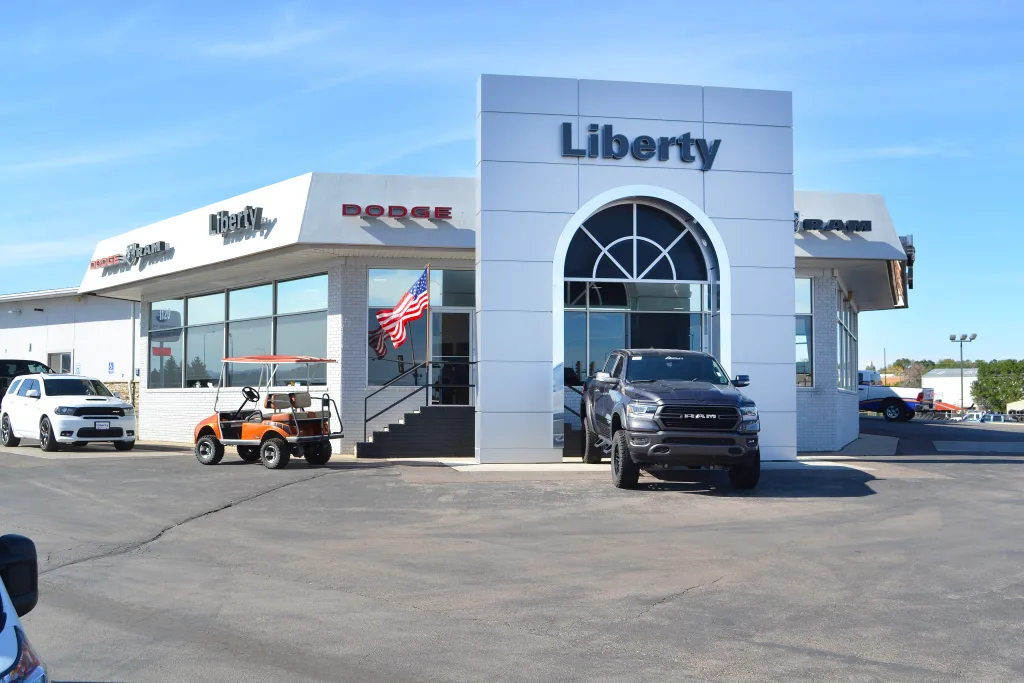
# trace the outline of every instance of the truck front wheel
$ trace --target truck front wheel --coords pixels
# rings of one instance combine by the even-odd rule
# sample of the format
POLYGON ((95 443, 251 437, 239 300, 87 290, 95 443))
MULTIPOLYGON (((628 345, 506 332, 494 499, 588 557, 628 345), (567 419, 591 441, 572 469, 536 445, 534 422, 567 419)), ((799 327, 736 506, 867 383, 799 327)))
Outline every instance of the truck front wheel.
POLYGON ((640 466, 632 460, 628 448, 628 436, 626 431, 621 429, 614 433, 611 457, 611 471, 613 483, 617 488, 628 489, 633 489, 637 488, 640 471, 640 466))
POLYGON ((759 451, 755 451, 749 459, 741 465, 735 466, 728 471, 731 486, 736 489, 751 489, 755 488, 759 480, 760 470, 760 456, 759 451))
POLYGON ((886 421, 897 421, 905 419, 905 415, 904 414, 906 410, 902 402, 894 399, 889 399, 882 404, 882 413, 886 421))

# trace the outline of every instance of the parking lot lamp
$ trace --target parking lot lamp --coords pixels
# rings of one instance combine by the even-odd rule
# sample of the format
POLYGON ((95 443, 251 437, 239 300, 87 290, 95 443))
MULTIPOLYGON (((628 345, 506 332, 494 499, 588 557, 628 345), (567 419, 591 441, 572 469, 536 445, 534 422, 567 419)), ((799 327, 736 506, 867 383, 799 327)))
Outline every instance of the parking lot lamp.
POLYGON ((977 334, 973 333, 968 336, 967 334, 961 334, 959 338, 954 334, 950 334, 950 341, 956 343, 960 343, 960 373, 961 387, 960 414, 963 415, 965 411, 964 400, 964 371, 963 348, 963 344, 972 342, 976 339, 977 334))

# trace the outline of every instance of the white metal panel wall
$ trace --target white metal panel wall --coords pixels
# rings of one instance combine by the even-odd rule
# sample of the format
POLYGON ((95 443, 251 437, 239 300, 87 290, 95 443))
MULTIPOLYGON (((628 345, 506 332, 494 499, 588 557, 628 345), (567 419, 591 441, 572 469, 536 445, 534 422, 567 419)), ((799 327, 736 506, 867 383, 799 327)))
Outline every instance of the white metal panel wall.
POLYGON ((650 186, 683 197, 710 217, 709 231, 721 239, 725 257, 738 256, 730 272, 732 317, 721 326, 750 332, 731 336, 731 347, 722 351, 734 371, 752 375, 750 394, 763 408, 762 457, 788 460, 796 455, 796 403, 793 334, 794 296, 792 114, 790 93, 690 86, 484 75, 480 81, 478 119, 477 323, 480 364, 476 457, 483 462, 561 460, 562 451, 548 446, 552 420, 551 396, 561 382, 560 357, 553 357, 553 339, 552 284, 561 281, 561 263, 555 264, 555 244, 579 210, 596 196, 629 186, 650 186), (584 148, 587 124, 609 125, 626 137, 690 135, 723 140, 712 169, 702 173, 699 163, 651 160, 566 157, 560 155, 560 124, 573 124, 573 145, 584 148), (552 316, 551 326, 540 323, 544 312, 552 316))

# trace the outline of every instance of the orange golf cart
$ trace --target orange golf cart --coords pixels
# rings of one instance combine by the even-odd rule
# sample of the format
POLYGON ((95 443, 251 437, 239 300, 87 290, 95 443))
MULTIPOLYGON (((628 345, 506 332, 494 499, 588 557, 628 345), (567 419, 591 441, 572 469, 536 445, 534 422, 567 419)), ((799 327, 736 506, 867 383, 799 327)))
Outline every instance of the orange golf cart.
POLYGON ((326 392, 315 398, 311 396, 311 365, 336 362, 330 359, 300 356, 266 355, 223 359, 215 401, 214 414, 200 422, 194 430, 195 456, 202 465, 215 465, 223 458, 225 446, 233 445, 242 459, 248 462, 262 461, 267 469, 278 469, 286 467, 292 455, 305 458, 310 466, 322 466, 328 462, 332 453, 331 440, 343 438, 343 430, 337 405, 326 392), (228 368, 234 365, 259 366, 259 390, 250 385, 241 388, 242 402, 238 409, 221 410, 219 405, 221 388, 225 386, 228 368), (280 365, 305 365, 307 381, 290 381, 286 384, 276 386, 280 365), (338 431, 332 431, 332 405, 338 417, 338 431), (313 409, 314 401, 318 403, 318 409, 313 409))

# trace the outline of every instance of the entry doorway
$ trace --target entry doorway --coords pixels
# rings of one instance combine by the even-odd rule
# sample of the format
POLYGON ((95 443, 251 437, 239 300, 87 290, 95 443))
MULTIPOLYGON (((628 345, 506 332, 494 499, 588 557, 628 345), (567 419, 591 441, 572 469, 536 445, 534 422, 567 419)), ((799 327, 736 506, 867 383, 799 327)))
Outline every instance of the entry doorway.
POLYGON ((431 310, 430 330, 431 360, 428 370, 428 383, 431 391, 430 400, 431 405, 475 405, 475 339, 474 308, 436 307, 431 310))

